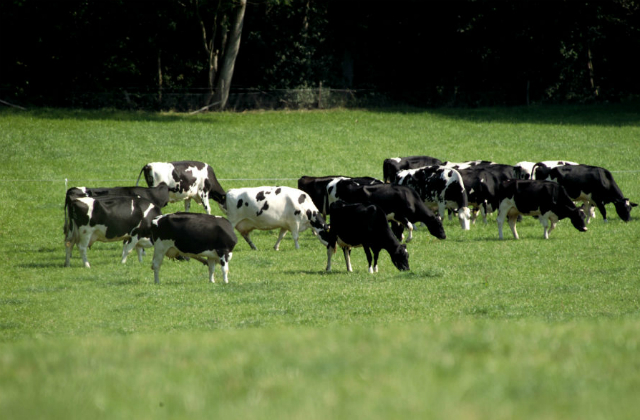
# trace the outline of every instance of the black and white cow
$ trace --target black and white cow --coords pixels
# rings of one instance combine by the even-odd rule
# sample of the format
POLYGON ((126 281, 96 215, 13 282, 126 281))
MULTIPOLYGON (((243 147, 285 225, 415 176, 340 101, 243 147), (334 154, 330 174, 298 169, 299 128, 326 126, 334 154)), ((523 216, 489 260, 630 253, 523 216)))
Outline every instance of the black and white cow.
POLYGON ((193 199, 198 203, 202 204, 208 215, 210 212, 209 197, 223 205, 225 198, 225 191, 220 185, 211 166, 205 163, 196 161, 178 161, 176 162, 155 162, 149 163, 142 168, 135 185, 139 185, 140 176, 144 173, 144 177, 149 187, 153 187, 165 183, 169 187, 170 202, 185 201, 185 212, 190 210, 190 200, 193 199))
POLYGON ((327 190, 330 204, 340 200, 349 203, 375 204, 385 212, 387 219, 401 225, 400 229, 392 229, 398 238, 402 238, 402 225, 410 231, 406 242, 412 241, 414 224, 418 222, 425 224, 432 235, 440 239, 445 239, 446 237, 441 221, 423 202, 417 192, 410 188, 405 186, 390 184, 362 185, 350 179, 336 179, 328 185, 327 190))
POLYGON ((179 212, 158 217, 153 220, 151 228, 151 237, 154 247, 154 253, 152 267, 154 271, 154 283, 159 283, 159 270, 165 255, 170 258, 183 257, 193 258, 207 265, 209 269, 209 281, 214 283, 214 271, 217 260, 221 266, 224 282, 228 283, 229 262, 232 257, 232 252, 237 242, 237 238, 229 221, 225 218, 199 213, 185 213, 179 212))
MULTIPOLYGON (((619 217, 626 222, 631 220, 630 210, 638 204, 632 203, 623 194, 614 179, 610 171, 601 167, 586 165, 568 165, 552 168, 548 173, 546 179, 552 181, 556 182, 563 186, 573 201, 583 201, 589 210, 592 206, 597 207, 602 215, 605 222, 607 222, 607 218, 605 205, 609 203, 613 203, 619 217)), ((587 222, 594 215, 589 211, 585 211, 588 217, 587 222)))
POLYGON ((273 249, 278 250, 280 243, 287 231, 291 232, 295 245, 295 249, 299 249, 298 237, 299 233, 311 227, 316 234, 325 227, 325 221, 310 198, 308 194, 298 189, 287 187, 264 186, 263 187, 232 189, 227 192, 225 206, 229 220, 233 226, 253 249, 257 249, 250 238, 250 232, 256 229, 261 230, 267 230, 280 229, 280 235, 273 249))
POLYGON ((72 199, 84 197, 119 196, 139 197, 151 201, 157 207, 162 208, 166 206, 169 201, 169 192, 167 184, 162 184, 152 188, 142 187, 120 187, 98 188, 76 187, 69 188, 66 193, 64 209, 65 209, 65 220, 64 231, 66 232, 68 228, 67 208, 72 199))
POLYGON ((546 161, 538 162, 534 164, 531 170, 531 179, 543 180, 547 180, 548 177, 551 170, 554 168, 562 166, 569 166, 580 165, 574 162, 568 161, 559 161, 546 161))
POLYGON ((537 216, 544 229, 544 238, 548 239, 550 232, 555 228, 558 221, 565 218, 569 218, 576 229, 582 232, 587 231, 585 221, 586 217, 582 209, 577 208, 563 187, 555 182, 533 180, 510 180, 503 183, 498 195, 500 201, 497 220, 500 239, 503 239, 503 224, 507 218, 515 239, 519 239, 516 227, 516 222, 519 215, 537 216))
POLYGON ((348 272, 353 272, 349 255, 352 248, 362 246, 366 255, 369 267, 369 273, 378 272, 378 260, 379 254, 382 249, 386 250, 389 254, 393 263, 398 270, 403 271, 409 270, 408 252, 405 245, 399 243, 389 227, 385 212, 375 204, 349 204, 339 201, 331 205, 331 222, 328 230, 319 233, 327 243, 327 262, 326 271, 331 271, 331 259, 338 245, 342 248, 348 272))
POLYGON ((413 169, 426 166, 441 165, 442 163, 439 159, 427 156, 410 156, 408 157, 387 158, 383 162, 383 181, 386 183, 392 183, 395 181, 397 173, 402 170, 413 169))
POLYGON ((489 165, 478 165, 459 170, 460 175, 462 176, 464 185, 467 192, 469 205, 473 211, 472 214, 472 222, 475 223, 478 212, 482 211, 484 224, 487 224, 486 215, 496 210, 498 206, 498 200, 497 196, 498 190, 504 181, 515 178, 515 173, 514 166, 493 163, 489 165))
POLYGON ((398 172, 395 184, 407 186, 415 190, 428 207, 437 208, 439 214, 442 219, 446 209, 457 211, 459 220, 461 225, 464 230, 470 230, 470 219, 471 215, 468 205, 468 197, 464 185, 462 177, 457 170, 440 166, 430 166, 421 168, 405 170, 398 172))
POLYGON ((514 166, 515 174, 515 179, 539 179, 543 180, 547 177, 545 173, 541 173, 541 178, 536 178, 534 175, 535 170, 539 167, 542 168, 542 171, 553 168, 557 166, 572 165, 578 165, 575 162, 559 160, 553 161, 547 161, 535 162, 523 161, 519 162, 514 166))
POLYGON ((307 193, 315 205, 325 217, 329 214, 329 205, 327 193, 327 185, 332 181, 336 179, 350 179, 362 185, 371 185, 382 184, 382 181, 372 177, 357 177, 335 176, 326 176, 320 177, 304 176, 298 179, 298 189, 307 193))
POLYGON ((90 267, 87 257, 87 250, 95 241, 110 242, 124 240, 122 258, 121 262, 125 263, 128 255, 135 247, 138 252, 138 259, 142 262, 142 248, 151 247, 150 236, 151 223, 154 218, 161 215, 160 208, 147 200, 136 197, 109 196, 101 197, 82 197, 71 200, 67 208, 69 224, 65 230, 66 261, 64 265, 69 267, 73 246, 77 245, 85 267, 90 267))

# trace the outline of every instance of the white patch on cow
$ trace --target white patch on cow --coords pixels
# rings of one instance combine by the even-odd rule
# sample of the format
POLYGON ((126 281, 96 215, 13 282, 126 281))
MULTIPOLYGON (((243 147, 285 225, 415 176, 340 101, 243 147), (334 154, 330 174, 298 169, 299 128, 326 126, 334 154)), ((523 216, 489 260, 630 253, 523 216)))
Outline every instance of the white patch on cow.
POLYGON ((328 203, 329 207, 330 205, 338 200, 336 193, 336 189, 338 182, 349 179, 350 178, 342 177, 337 177, 327 184, 326 191, 327 189, 328 203))
MULTIPOLYGON (((143 217, 146 218, 149 213, 154 207, 154 205, 150 203, 150 204, 147 209, 143 212, 143 217)), ((155 223, 155 218, 154 221, 155 223)))
POLYGON ((400 157, 395 157, 397 158, 390 158, 389 160, 393 161, 397 163, 398 163, 402 160, 401 159, 400 157))

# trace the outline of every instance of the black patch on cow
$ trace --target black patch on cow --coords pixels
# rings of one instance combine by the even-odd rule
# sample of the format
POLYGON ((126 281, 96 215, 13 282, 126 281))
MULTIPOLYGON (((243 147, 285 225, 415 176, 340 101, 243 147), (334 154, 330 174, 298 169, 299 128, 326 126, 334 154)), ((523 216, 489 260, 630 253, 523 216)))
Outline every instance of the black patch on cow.
POLYGON ((334 185, 333 185, 329 187, 328 186, 327 193, 330 195, 334 187, 334 185))
POLYGON ((237 204, 237 208, 240 208, 243 204, 243 200, 241 199, 240 198, 237 204))
POLYGON ((275 191, 276 196, 277 195, 280 194, 281 190, 281 188, 277 188, 275 191))
POLYGON ((307 196, 305 195, 307 194, 303 194, 299 196, 298 202, 301 204, 305 202, 307 196))
POLYGON ((245 202, 244 205, 247 206, 250 204, 247 202, 245 202))
POLYGON ((269 207, 268 202, 265 201, 265 202, 263 206, 259 212, 257 212, 257 216, 260 216, 264 211, 268 210, 269 207))
POLYGON ((294 215, 296 215, 296 216, 300 214, 301 212, 301 210, 296 210, 295 212, 294 210, 294 215))
POLYGON ((311 220, 312 216, 312 214, 311 210, 306 210, 306 215, 308 220, 311 220))
POLYGON ((259 202, 265 200, 265 193, 264 191, 260 191, 256 196, 256 200, 259 202))
POLYGON ((447 175, 450 179, 453 175, 453 171, 449 171, 449 173, 447 175))

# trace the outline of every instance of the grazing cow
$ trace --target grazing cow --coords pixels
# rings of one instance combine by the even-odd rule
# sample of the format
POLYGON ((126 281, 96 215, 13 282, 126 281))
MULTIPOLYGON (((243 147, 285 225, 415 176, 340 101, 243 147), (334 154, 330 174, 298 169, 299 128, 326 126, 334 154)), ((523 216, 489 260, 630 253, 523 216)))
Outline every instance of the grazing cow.
POLYGON ((415 169, 405 170, 398 172, 395 184, 407 186, 415 190, 423 201, 431 208, 437 208, 441 219, 445 213, 445 209, 449 209, 458 212, 458 217, 461 225, 464 230, 470 230, 470 211, 468 207, 468 197, 464 185, 462 177, 459 172, 454 169, 440 166, 432 166, 415 169))
POLYGON ((329 205, 327 193, 327 185, 332 181, 336 179, 350 179, 362 185, 369 185, 382 184, 382 181, 372 177, 356 177, 334 176, 313 177, 309 176, 303 176, 298 181, 298 189, 307 193, 315 205, 325 217, 329 214, 329 205))
POLYGON ((185 201, 185 211, 189 211, 192 197, 197 203, 202 204, 208 215, 210 212, 209 197, 223 205, 225 200, 225 191, 220 185, 211 166, 203 162, 191 161, 179 161, 177 162, 153 162, 143 166, 136 183, 137 186, 141 176, 144 172, 144 177, 149 187, 154 187, 164 182, 169 188, 170 202, 185 201))
POLYGON ((400 240, 402 236, 402 225, 410 231, 406 242, 412 241, 414 225, 417 221, 425 224, 432 235, 440 239, 446 238, 442 223, 423 202, 417 192, 406 186, 391 184, 363 185, 348 179, 336 179, 329 184, 327 188, 330 204, 340 200, 349 203, 375 204, 385 212, 387 219, 394 222, 400 229, 392 229, 400 240))
POLYGON ((73 246, 77 245, 85 267, 90 267, 87 257, 87 248, 97 241, 104 242, 110 242, 124 240, 122 258, 121 262, 125 263, 128 255, 135 247, 138 252, 138 259, 142 262, 142 248, 150 247, 150 228, 153 218, 161 215, 160 208, 149 201, 138 197, 108 196, 102 197, 80 197, 70 201, 67 208, 69 224, 65 231, 66 260, 64 265, 69 267, 73 246))
MULTIPOLYGON (((568 165, 552 168, 545 179, 556 182, 563 186, 573 201, 583 201, 587 207, 593 206, 597 207, 602 215, 605 222, 607 222, 607 218, 605 205, 609 203, 613 203, 619 217, 626 222, 631 220, 630 210, 638 205, 635 203, 631 203, 628 198, 625 198, 610 172, 606 169, 601 167, 586 165, 568 165)), ((588 217, 591 216, 591 211, 586 211, 588 217)))
POLYGON ((156 187, 151 188, 143 187, 122 187, 100 188, 73 187, 68 189, 66 193, 64 209, 65 209, 65 220, 64 231, 66 232, 68 228, 67 208, 72 199, 84 197, 119 196, 129 196, 142 198, 151 201, 156 207, 161 208, 165 207, 169 201, 169 192, 167 184, 161 184, 156 187))
POLYGON ((516 227, 516 222, 519 215, 539 216, 539 220, 544 228, 544 238, 548 239, 550 232, 555 228, 558 221, 568 217, 576 229, 582 232, 587 231, 585 220, 586 216, 582 210, 576 207, 564 188, 556 183, 536 180, 509 180, 503 183, 498 195, 500 201, 497 220, 499 232, 499 238, 503 240, 503 226, 505 219, 509 218, 509 224, 515 239, 519 239, 516 227))
POLYGON ((402 170, 413 169, 426 166, 441 165, 442 163, 439 159, 427 156, 410 156, 408 157, 403 157, 391 158, 383 160, 383 181, 386 183, 391 183, 395 182, 396 176, 397 173, 402 170))
POLYGON ((277 187, 266 186, 262 187, 233 189, 228 191, 225 204, 229 220, 236 230, 237 229, 253 250, 257 249, 251 240, 249 235, 254 229, 267 230, 280 229, 280 235, 273 249, 278 250, 280 243, 287 231, 290 231, 295 243, 295 248, 299 249, 298 237, 299 233, 311 227, 316 234, 325 227, 325 221, 311 200, 308 194, 298 189, 287 187, 277 187))
POLYGON ((496 210, 498 206, 497 192, 503 182, 510 179, 514 179, 515 175, 515 171, 513 166, 500 164, 492 164, 490 165, 478 165, 459 170, 460 175, 462 176, 464 185, 468 195, 468 200, 469 206, 473 209, 472 222, 475 223, 478 211, 482 211, 484 224, 487 224, 486 215, 496 210))
POLYGON ((152 267, 154 271, 154 283, 159 283, 159 270, 165 255, 172 259, 179 256, 193 258, 207 265, 209 269, 209 282, 214 282, 214 268, 218 259, 222 269, 224 282, 228 283, 229 262, 232 257, 232 252, 237 242, 237 238, 229 221, 225 218, 199 213, 185 213, 179 212, 158 217, 153 220, 151 228, 151 237, 154 247, 154 253, 152 267))
POLYGON ((331 259, 338 245, 342 248, 348 272, 353 272, 350 260, 350 253, 352 248, 362 246, 365 252, 369 267, 369 273, 378 272, 378 259, 380 250, 385 249, 389 254, 394 265, 401 271, 409 270, 408 252, 405 245, 399 243, 389 227, 384 211, 376 205, 350 204, 339 201, 331 205, 331 223, 328 231, 319 232, 327 243, 327 262, 326 271, 331 271, 331 259), (370 252, 373 251, 373 259, 370 252))

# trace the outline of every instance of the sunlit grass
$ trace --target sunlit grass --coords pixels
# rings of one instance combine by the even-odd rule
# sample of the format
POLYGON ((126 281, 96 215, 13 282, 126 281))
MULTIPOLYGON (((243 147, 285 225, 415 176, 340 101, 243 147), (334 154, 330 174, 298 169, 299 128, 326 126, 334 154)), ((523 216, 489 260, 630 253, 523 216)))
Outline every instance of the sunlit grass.
MULTIPOLYGON (((211 163, 224 189, 264 185, 296 185, 298 176, 332 174, 381 176, 384 157, 425 154, 447 160, 485 159, 512 164, 522 160, 568 159, 610 168, 625 195, 639 202, 640 116, 636 108, 625 104, 612 106, 455 110, 420 110, 222 113, 196 116, 108 111, 0 111, 0 143, 5 157, 0 173, 6 187, 0 190, 0 409, 15 418, 202 418, 206 417, 313 418, 633 418, 638 411, 640 276, 638 209, 629 224, 621 222, 610 204, 611 222, 604 224, 600 215, 583 234, 563 220, 545 241, 539 221, 528 217, 517 225, 522 240, 515 241, 508 231, 500 242, 493 214, 464 233, 455 221, 444 221, 448 239, 439 241, 420 228, 409 247, 411 271, 398 273, 383 250, 377 275, 369 275, 363 250, 352 251, 354 273, 347 273, 341 254, 335 255, 332 274, 325 273, 326 251, 308 230, 301 235, 301 250, 295 250, 289 234, 277 252, 272 249, 278 232, 254 232, 255 252, 241 238, 230 264, 229 284, 207 283, 207 269, 201 263, 164 260, 160 285, 154 285, 150 249, 141 265, 134 256, 124 265, 119 264, 120 244, 95 244, 88 254, 92 269, 83 269, 76 249, 69 268, 65 268, 62 227, 65 184, 93 186, 133 185, 142 166, 149 161, 193 159, 211 163)), ((178 202, 164 210, 170 213, 184 208, 178 202)))

